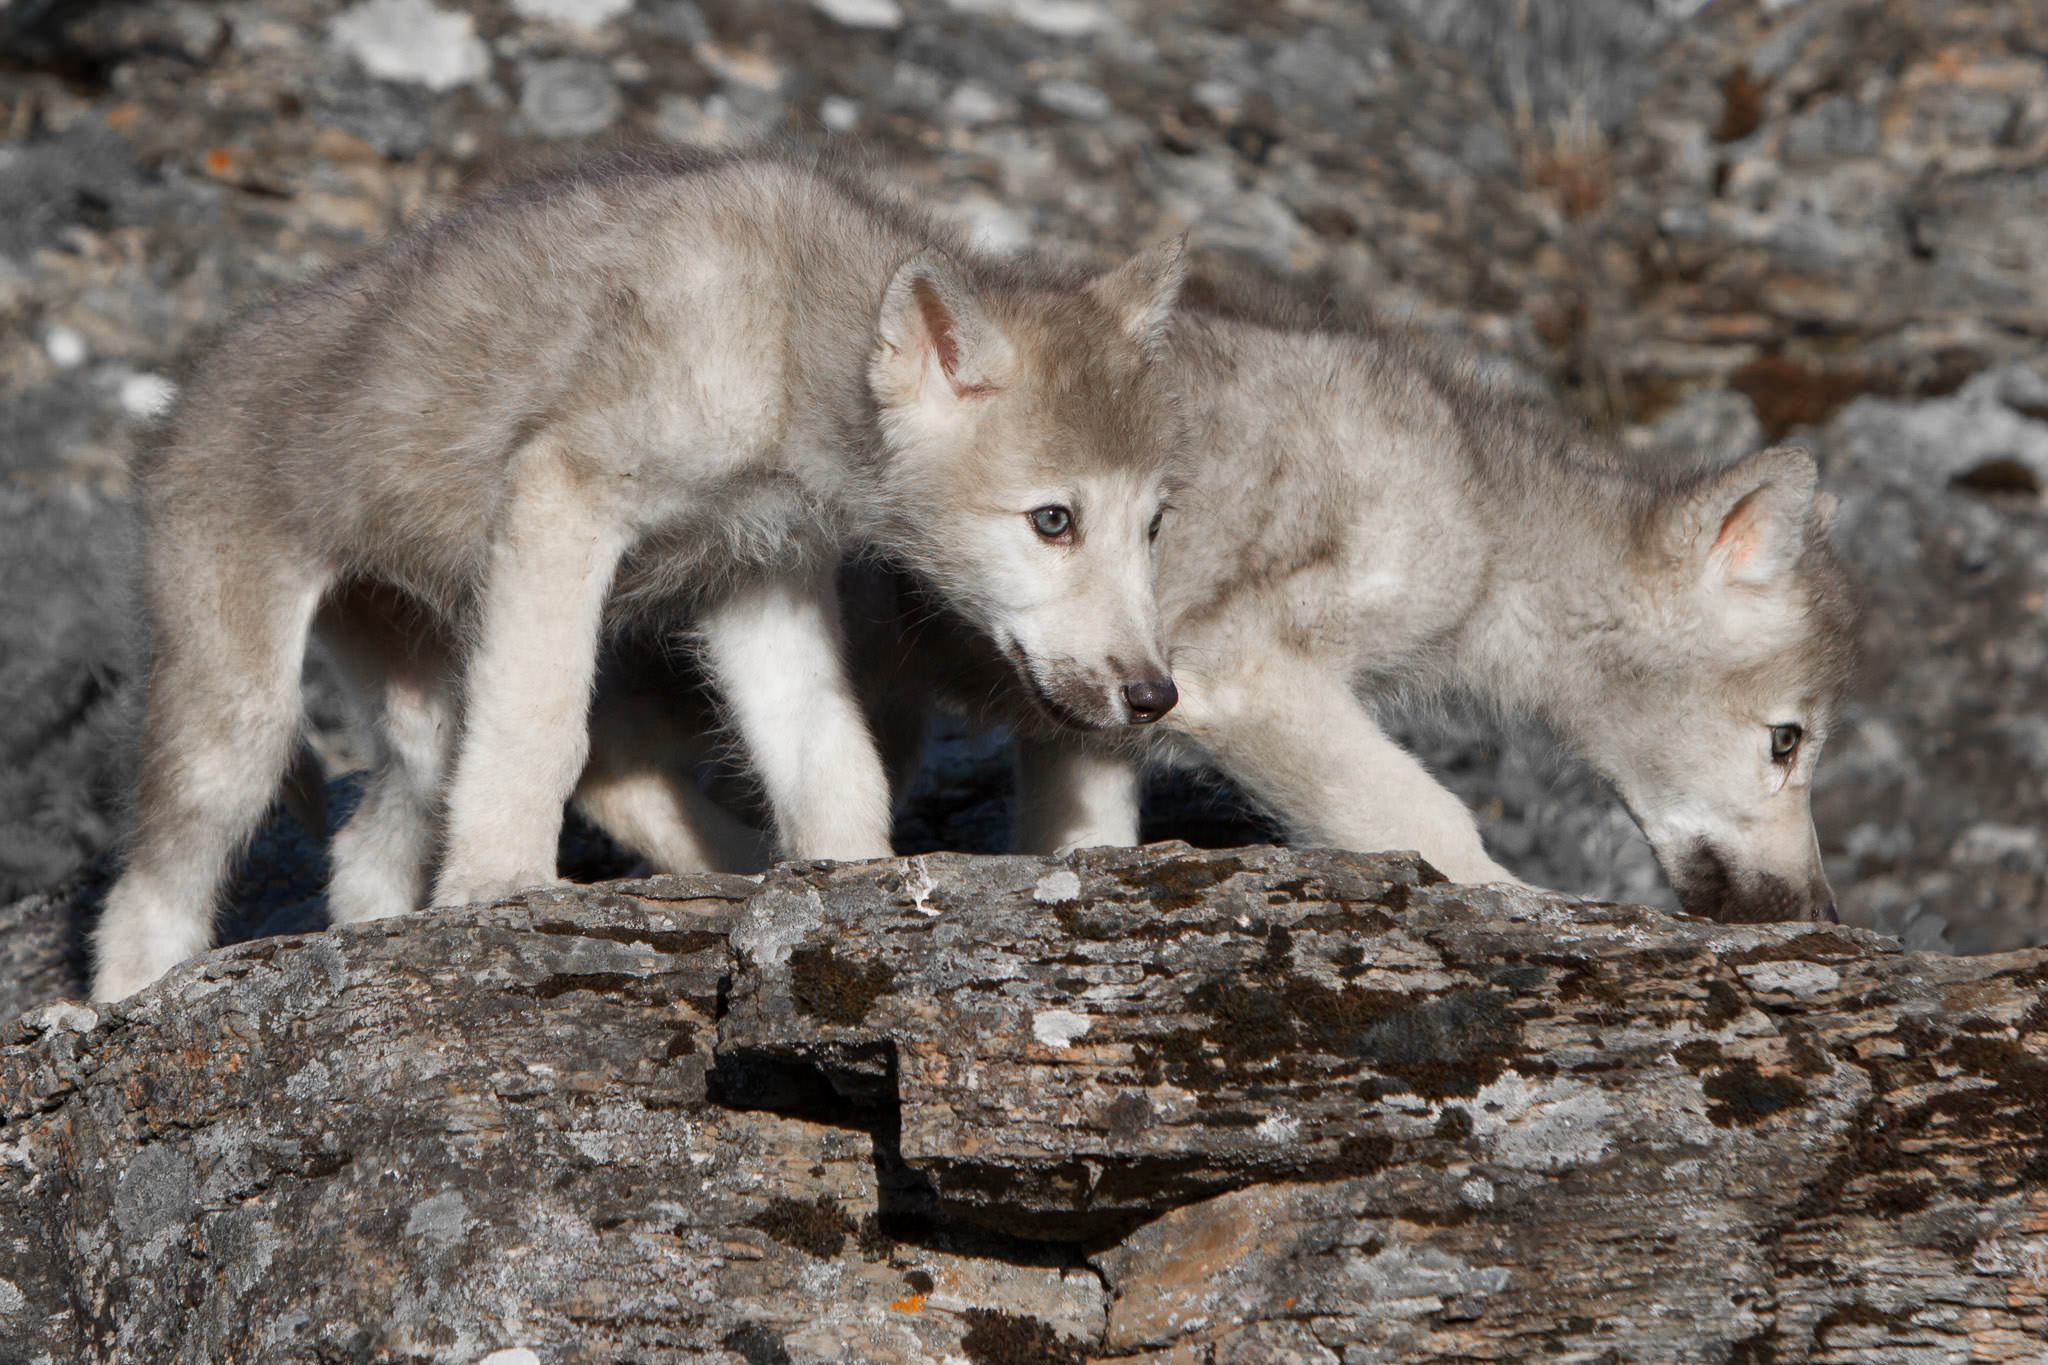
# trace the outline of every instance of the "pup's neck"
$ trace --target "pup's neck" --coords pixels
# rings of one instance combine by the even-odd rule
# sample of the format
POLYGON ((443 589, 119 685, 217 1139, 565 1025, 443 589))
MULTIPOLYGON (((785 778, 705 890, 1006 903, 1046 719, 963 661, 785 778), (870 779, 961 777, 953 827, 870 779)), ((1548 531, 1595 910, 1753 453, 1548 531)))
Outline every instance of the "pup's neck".
POLYGON ((1487 579, 1455 634, 1447 682, 1503 714, 1539 719, 1568 742, 1582 731, 1608 680, 1604 675, 1628 656, 1621 644, 1659 608, 1628 545, 1634 498, 1624 471, 1589 478, 1574 470, 1524 469, 1523 476, 1484 493, 1481 515, 1489 543, 1487 579))

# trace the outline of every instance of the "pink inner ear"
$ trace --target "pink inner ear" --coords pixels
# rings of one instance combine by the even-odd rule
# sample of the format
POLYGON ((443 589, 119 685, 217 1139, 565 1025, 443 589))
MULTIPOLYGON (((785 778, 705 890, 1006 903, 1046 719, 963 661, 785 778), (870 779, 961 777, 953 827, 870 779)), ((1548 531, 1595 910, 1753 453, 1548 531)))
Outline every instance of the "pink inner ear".
POLYGON ((1755 506, 1763 490, 1758 489, 1741 499, 1727 514, 1712 548, 1712 553, 1730 568, 1741 569, 1761 550, 1762 532, 1755 506))
POLYGON ((959 364, 959 347, 954 331, 955 321, 929 280, 918 278, 913 282, 913 293, 918 305, 923 326, 944 372, 950 379, 955 375, 959 364))

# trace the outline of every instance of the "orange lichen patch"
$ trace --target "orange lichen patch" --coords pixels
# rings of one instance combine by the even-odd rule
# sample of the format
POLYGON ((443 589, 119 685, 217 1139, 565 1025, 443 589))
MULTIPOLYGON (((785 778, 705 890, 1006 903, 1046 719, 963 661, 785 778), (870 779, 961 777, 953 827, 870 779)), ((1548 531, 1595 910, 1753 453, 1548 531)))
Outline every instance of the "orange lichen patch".
POLYGON ((892 1302, 889 1307, 895 1311, 906 1313, 914 1313, 920 1311, 926 1302, 926 1296, 921 1293, 912 1293, 892 1302))
POLYGON ((203 163, 207 172, 215 177, 226 178, 233 174, 235 159, 231 148, 223 147, 215 147, 205 153, 203 163))
POLYGON ((104 123, 107 128, 117 131, 124 130, 134 125, 143 113, 142 105, 135 102, 124 102, 111 107, 104 116, 104 123))

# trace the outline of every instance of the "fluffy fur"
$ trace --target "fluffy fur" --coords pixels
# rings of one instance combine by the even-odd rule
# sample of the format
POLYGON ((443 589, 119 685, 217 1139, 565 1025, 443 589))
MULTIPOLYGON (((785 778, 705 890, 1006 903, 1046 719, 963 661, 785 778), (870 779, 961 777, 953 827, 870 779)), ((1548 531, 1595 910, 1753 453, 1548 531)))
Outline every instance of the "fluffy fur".
POLYGON ((1191 472, 1160 535, 1160 610, 1182 704, 1156 728, 1118 740, 1078 734, 1017 686, 971 626, 946 612, 915 573, 858 572, 847 613, 871 713, 887 743, 908 747, 931 703, 969 709, 1018 733, 1020 845, 1039 851, 1137 840, 1137 764, 1148 759, 1214 764, 1270 809, 1298 843, 1415 848, 1460 881, 1512 880, 1485 850, 1470 812, 1374 721, 1377 699, 1460 692, 1506 715, 1534 716, 1619 790, 1689 910, 1726 919, 1832 918, 1833 896, 1822 871, 1807 798, 1813 772, 1852 672, 1857 626, 1853 597, 1826 535, 1826 503, 1803 451, 1767 450, 1723 468, 1650 465, 1598 439, 1543 405, 1500 392, 1408 335, 1378 330, 1320 331, 1221 310, 1182 314, 1170 342, 1170 379, 1184 394, 1195 443, 1191 472))
MULTIPOLYGON (((1174 382, 1189 395, 1198 469, 1161 538, 1161 612, 1184 702, 1154 739, 1214 763, 1273 810, 1297 841, 1360 847, 1417 847, 1459 880, 1506 878, 1482 847, 1470 814, 1373 722, 1372 699, 1415 690, 1457 690, 1508 714, 1534 715, 1618 789, 1690 911, 1726 918, 1833 918, 1807 802, 1812 772, 1850 678, 1857 634, 1853 597, 1827 538, 1813 461, 1801 451, 1767 450, 1723 469, 1648 466, 1540 405, 1495 391, 1425 347, 1389 332, 1319 333, 1218 316, 1188 317, 1173 348, 1174 382), (1773 759, 1773 728, 1797 726, 1797 748, 1773 759)), ((1039 847, 1130 838, 1136 819, 1127 813, 1108 825, 1053 825, 1038 834, 1039 847)), ((1071 776, 1039 782, 1025 763, 1024 809, 1078 805, 1071 776)))
MULTIPOLYGON (((133 851, 96 935, 96 997, 124 996, 210 941, 212 903, 229 858, 272 798, 293 749, 300 663, 316 614, 369 709, 381 746, 369 793, 336 845, 335 917, 358 920, 419 906, 472 901, 551 879, 562 804, 586 773, 586 711, 601 641, 631 626, 656 636, 688 627, 766 793, 780 849, 798 856, 887 854, 888 785, 842 661, 834 570, 849 548, 872 547, 906 563, 1015 663, 1022 692, 1065 697, 1077 722, 1105 726, 1155 718, 1171 685, 1157 633, 1148 527, 1162 500, 1182 431, 1158 374, 1159 324, 1180 286, 1180 244, 1170 243, 1093 282, 982 260, 855 180, 773 157, 699 157, 609 163, 483 200, 244 320, 203 360, 143 477, 148 596, 155 651, 133 851), (1072 534, 1050 537, 1032 515, 1058 505, 1072 534)), ((639 808, 613 788, 607 810, 639 808)))

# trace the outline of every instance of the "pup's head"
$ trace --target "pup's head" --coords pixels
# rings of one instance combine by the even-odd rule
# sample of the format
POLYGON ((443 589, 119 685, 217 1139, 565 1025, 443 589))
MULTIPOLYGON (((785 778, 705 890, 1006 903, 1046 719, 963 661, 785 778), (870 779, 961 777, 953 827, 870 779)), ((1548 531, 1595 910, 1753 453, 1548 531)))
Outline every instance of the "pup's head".
POLYGON ((928 250, 900 267, 883 296, 868 377, 880 411, 892 540, 922 578, 998 644, 1043 708, 1065 723, 1091 728, 1155 721, 1177 700, 1158 630, 1153 549, 1183 443, 1178 412, 1158 363, 1183 273, 1182 244, 1176 240, 1141 253, 1118 269, 1079 289, 974 288, 945 254, 928 250))
POLYGON ((1572 729, 1575 746, 1615 784, 1689 912, 1727 921, 1835 920, 1834 896, 1823 871, 1808 801, 1814 770, 1853 671, 1857 623, 1854 599, 1826 536, 1833 500, 1816 493, 1816 467, 1805 451, 1785 448, 1760 452, 1723 469, 1694 477, 1647 508, 1626 552, 1634 598, 1595 639, 1597 702, 1572 729))

